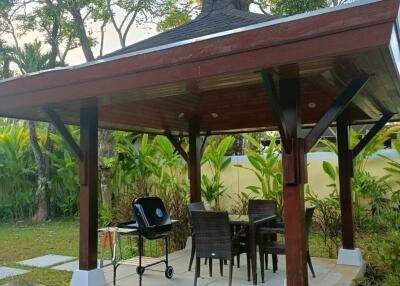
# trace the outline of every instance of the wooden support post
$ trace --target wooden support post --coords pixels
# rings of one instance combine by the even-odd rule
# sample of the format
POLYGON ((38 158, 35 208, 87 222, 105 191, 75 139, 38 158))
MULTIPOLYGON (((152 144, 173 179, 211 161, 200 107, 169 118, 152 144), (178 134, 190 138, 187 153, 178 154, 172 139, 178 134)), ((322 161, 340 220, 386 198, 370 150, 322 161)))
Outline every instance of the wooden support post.
POLYGON ((337 133, 338 155, 339 174, 340 194, 341 215, 342 225, 342 232, 343 248, 351 250, 355 248, 354 229, 353 207, 352 200, 352 189, 353 165, 353 158, 351 150, 349 148, 349 124, 346 113, 344 113, 337 119, 337 133))
POLYGON ((304 201, 304 186, 307 177, 306 166, 306 156, 304 139, 299 138, 301 129, 301 120, 299 112, 300 90, 298 74, 296 73, 287 78, 280 79, 280 103, 287 129, 287 137, 289 146, 283 150, 283 190, 284 212, 286 255, 286 274, 288 286, 308 286, 308 278, 306 252, 305 206, 304 201))
POLYGON ((90 270, 97 269, 97 256, 98 232, 97 228, 98 220, 98 115, 97 106, 81 108, 80 115, 80 144, 83 155, 83 160, 80 164, 80 237, 79 260, 79 270, 90 270))
POLYGON ((201 142, 199 121, 197 117, 193 117, 193 118, 189 120, 189 148, 188 165, 188 169, 190 184, 190 200, 192 203, 201 201, 201 148, 202 142, 201 142))

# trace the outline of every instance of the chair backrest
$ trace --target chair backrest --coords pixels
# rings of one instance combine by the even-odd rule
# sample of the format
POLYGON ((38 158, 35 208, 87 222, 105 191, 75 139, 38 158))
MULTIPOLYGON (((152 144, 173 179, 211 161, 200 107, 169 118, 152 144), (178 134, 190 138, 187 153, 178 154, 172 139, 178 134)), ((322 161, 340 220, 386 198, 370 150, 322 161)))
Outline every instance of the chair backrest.
POLYGON ((249 200, 248 207, 248 215, 250 220, 254 220, 268 216, 275 215, 276 215, 277 211, 277 202, 274 200, 249 200))
POLYGON ((193 229, 196 236, 196 253, 197 257, 206 258, 227 259, 231 259, 232 251, 232 237, 230 224, 228 214, 227 212, 197 211, 192 211, 193 229))
POLYGON ((308 250, 308 245, 309 237, 312 225, 313 215, 315 210, 315 206, 311 206, 313 207, 307 207, 305 213, 305 220, 306 232, 307 244, 307 248, 308 250))
POLYGON ((195 211, 204 211, 206 210, 203 202, 196 202, 194 203, 190 203, 187 208, 188 209, 188 213, 189 221, 190 225, 192 225, 192 212, 195 211))

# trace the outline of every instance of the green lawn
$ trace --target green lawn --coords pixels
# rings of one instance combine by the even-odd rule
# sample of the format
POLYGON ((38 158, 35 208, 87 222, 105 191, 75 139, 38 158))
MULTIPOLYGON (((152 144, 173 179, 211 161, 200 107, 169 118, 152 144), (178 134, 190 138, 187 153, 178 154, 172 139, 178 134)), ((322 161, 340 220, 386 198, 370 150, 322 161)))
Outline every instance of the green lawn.
POLYGON ((37 224, 31 223, 0 224, 0 242, 0 265, 30 270, 33 272, 20 276, 1 280, 2 284, 12 281, 20 280, 39 283, 50 286, 68 286, 73 273, 62 271, 57 271, 48 269, 25 267, 15 264, 18 261, 24 260, 48 254, 54 254, 78 257, 79 229, 79 224, 78 220, 67 220, 65 221, 59 221, 40 223, 37 224))
MULTIPOLYGON (((53 221, 42 223, 36 223, 28 222, 0 224, 0 262, 0 266, 5 266, 31 270, 33 272, 11 278, 0 280, 0 285, 10 281, 21 280, 29 282, 34 282, 50 286, 60 286, 69 285, 72 274, 71 272, 31 267, 26 267, 16 264, 16 262, 49 254, 54 254, 78 257, 79 251, 79 219, 70 219, 68 220, 53 221)), ((122 245, 125 255, 132 255, 136 250, 136 243, 127 237, 122 237, 122 245)), ((152 242, 146 241, 146 254, 156 256, 163 250, 162 246, 157 242, 152 242)), ((107 247, 106 259, 110 259, 110 253, 107 247)), ((102 239, 101 234, 99 236, 99 253, 102 239)))

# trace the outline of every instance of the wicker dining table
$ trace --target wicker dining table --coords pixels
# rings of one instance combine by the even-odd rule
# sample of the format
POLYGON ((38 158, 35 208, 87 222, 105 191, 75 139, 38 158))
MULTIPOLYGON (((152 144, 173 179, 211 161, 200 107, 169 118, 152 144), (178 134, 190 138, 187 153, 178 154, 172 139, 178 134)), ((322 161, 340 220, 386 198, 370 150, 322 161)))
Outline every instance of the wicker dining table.
POLYGON ((234 215, 229 215, 230 223, 233 227, 240 227, 244 228, 248 230, 248 236, 249 240, 248 243, 250 250, 252 276, 254 285, 257 285, 257 228, 265 225, 276 220, 277 216, 275 215, 263 217, 257 217, 257 219, 250 219, 248 215, 234 215))

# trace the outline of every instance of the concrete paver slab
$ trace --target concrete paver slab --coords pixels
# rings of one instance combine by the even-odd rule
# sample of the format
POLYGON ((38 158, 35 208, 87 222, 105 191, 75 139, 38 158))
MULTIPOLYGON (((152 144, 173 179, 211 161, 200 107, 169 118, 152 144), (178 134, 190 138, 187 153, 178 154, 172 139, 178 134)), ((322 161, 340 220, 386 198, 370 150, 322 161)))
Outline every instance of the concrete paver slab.
POLYGON ((26 266, 37 267, 48 267, 65 262, 67 262, 76 259, 75 257, 50 254, 44 256, 33 258, 31 259, 18 262, 16 263, 18 264, 26 266))

